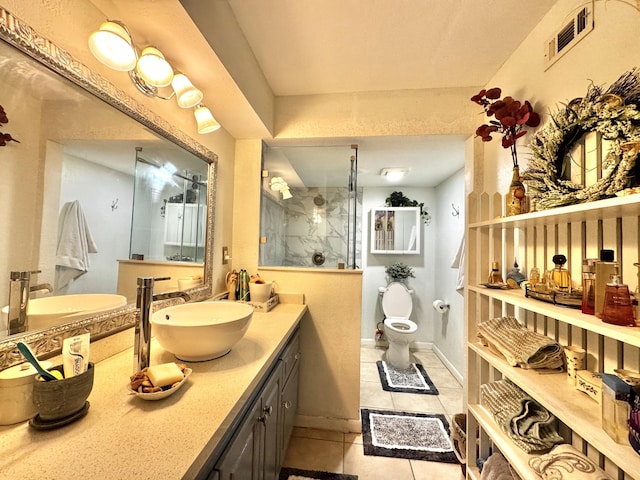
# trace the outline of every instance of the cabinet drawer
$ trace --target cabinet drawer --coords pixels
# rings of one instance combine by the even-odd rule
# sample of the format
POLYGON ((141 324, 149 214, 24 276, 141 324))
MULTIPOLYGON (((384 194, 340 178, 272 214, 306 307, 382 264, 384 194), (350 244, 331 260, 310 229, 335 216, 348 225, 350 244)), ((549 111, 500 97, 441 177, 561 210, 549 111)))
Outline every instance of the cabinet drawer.
POLYGON ((296 365, 300 357, 300 336, 298 331, 293 337, 287 346, 282 353, 280 357, 283 363, 283 377, 286 382, 291 372, 296 365))

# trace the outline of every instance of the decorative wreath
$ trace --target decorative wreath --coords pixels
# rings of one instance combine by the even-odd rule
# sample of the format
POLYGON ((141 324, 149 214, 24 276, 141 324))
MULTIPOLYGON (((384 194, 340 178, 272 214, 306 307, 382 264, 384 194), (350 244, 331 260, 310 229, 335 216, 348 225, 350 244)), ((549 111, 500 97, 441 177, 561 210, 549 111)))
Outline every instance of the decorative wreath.
POLYGON ((626 188, 640 185, 640 162, 636 162, 640 152, 640 76, 636 68, 624 74, 606 90, 591 84, 584 98, 576 98, 550 116, 551 120, 536 133, 530 145, 532 157, 524 174, 524 179, 529 188, 529 193, 538 210, 608 198, 626 188), (575 183, 565 177, 566 158, 577 141, 588 132, 598 132, 602 138, 609 141, 609 151, 602 163, 602 177, 597 182, 586 187, 575 183))

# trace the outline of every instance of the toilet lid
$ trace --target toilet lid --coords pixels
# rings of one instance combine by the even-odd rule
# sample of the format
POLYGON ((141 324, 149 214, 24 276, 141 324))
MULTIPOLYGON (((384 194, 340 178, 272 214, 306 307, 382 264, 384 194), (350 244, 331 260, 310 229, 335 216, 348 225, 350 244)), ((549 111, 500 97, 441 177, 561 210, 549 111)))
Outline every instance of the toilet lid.
POLYGON ((389 285, 383 295, 382 300, 382 306, 385 317, 389 318, 390 317, 409 318, 412 310, 412 300, 411 295, 407 289, 402 283, 394 282, 389 285))

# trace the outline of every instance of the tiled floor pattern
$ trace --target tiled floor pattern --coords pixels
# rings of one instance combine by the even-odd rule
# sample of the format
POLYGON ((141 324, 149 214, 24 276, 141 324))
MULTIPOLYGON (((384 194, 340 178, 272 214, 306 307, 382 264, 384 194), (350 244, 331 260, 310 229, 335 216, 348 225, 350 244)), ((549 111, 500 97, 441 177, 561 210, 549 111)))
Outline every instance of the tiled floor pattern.
MULTIPOLYGON (((295 427, 284 462, 287 467, 358 475, 360 480, 462 480, 460 465, 363 455, 362 435, 295 427)), ((446 414, 450 422, 452 415, 462 411, 463 392, 461 386, 432 351, 419 351, 413 352, 416 362, 422 364, 440 393, 439 396, 404 393, 387 392, 382 389, 375 362, 384 358, 385 350, 363 346, 361 350, 361 386, 360 401, 361 407, 367 408, 414 412, 446 414)))

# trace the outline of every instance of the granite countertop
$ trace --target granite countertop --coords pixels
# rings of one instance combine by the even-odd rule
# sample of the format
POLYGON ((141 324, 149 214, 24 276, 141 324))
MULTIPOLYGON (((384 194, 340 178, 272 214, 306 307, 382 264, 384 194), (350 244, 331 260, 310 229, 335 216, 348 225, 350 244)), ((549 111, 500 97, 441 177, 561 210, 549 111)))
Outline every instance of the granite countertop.
MULTIPOLYGON (((133 347, 96 363, 93 390, 89 397, 90 407, 86 417, 57 430, 41 431, 29 427, 28 422, 0 428, 0 471, 5 478, 74 479, 169 479, 192 478, 215 449, 224 433, 276 358, 306 311, 306 305, 280 304, 268 313, 254 313, 249 329, 241 341, 226 356, 211 361, 185 364, 194 371, 182 388, 169 397, 158 401, 145 401, 129 393, 126 387, 133 368, 133 347)), ((177 361, 173 355, 165 351, 153 339, 151 353, 151 365, 177 361)))

